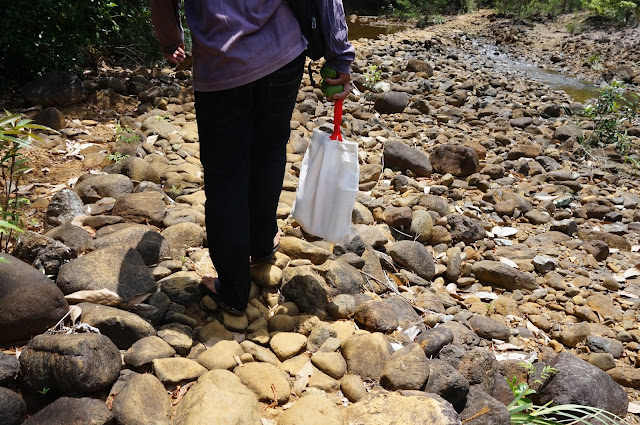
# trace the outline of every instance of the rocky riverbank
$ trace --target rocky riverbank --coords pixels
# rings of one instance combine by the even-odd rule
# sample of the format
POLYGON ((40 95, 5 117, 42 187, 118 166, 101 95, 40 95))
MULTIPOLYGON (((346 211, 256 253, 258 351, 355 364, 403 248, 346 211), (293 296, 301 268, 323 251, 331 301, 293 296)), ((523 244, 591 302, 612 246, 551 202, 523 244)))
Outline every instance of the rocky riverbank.
MULTIPOLYGON (((579 114, 582 108, 565 94, 494 69, 492 59, 460 42, 460 34, 431 28, 355 43, 358 54, 352 73, 358 90, 345 103, 344 136, 360 145, 360 193, 353 212, 353 239, 343 246, 314 239, 289 218, 303 155, 313 128, 331 130, 331 105, 305 80, 294 114, 278 218, 284 237, 272 264, 252 266, 252 299, 244 317, 229 316, 195 289, 203 274, 212 271, 204 229, 204 194, 189 70, 144 70, 81 83, 73 79, 35 82, 24 94, 31 102, 56 106, 90 92, 82 120, 50 108, 37 119, 62 130, 36 144, 36 151, 81 157, 83 173, 66 188, 47 186, 52 199, 38 204, 46 213, 46 233, 26 232, 0 267, 0 344, 7 348, 0 357, 0 422, 4 424, 321 424, 509 424, 508 403, 514 398, 506 380, 528 381, 537 391, 534 402, 575 403, 603 408, 637 423, 632 413, 640 385, 638 309, 640 305, 640 219, 638 183, 615 158, 589 159, 582 158, 577 140, 592 127, 579 114), (383 78, 371 94, 363 76, 370 64, 377 64, 383 78), (126 112, 118 122, 100 120, 99 110, 126 112), (558 369, 540 385, 535 381, 546 364, 558 369), (528 374, 522 361, 534 362, 538 374, 528 374)), ((52 174, 55 163, 40 166, 33 173, 52 174)), ((627 131, 636 142, 640 129, 632 126, 627 131)), ((225 209, 225 199, 211 200, 225 209)))

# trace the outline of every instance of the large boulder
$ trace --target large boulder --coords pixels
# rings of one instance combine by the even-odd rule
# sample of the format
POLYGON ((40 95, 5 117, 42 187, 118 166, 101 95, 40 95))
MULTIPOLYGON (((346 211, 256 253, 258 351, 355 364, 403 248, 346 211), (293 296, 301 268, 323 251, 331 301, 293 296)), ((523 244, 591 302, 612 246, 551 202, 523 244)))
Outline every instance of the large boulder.
POLYGON ((342 344, 342 353, 347 363, 349 372, 353 374, 357 374, 363 379, 371 379, 375 380, 379 379, 383 372, 384 368, 392 353, 392 349, 389 343, 382 333, 366 333, 364 334, 357 334, 350 337, 342 344))
POLYGON ((31 104, 46 106, 62 106, 71 105, 80 102, 83 98, 83 88, 82 83, 78 77, 72 74, 62 71, 51 71, 43 76, 26 84, 21 91, 24 98, 31 104))
MULTIPOLYGON (((536 393, 531 396, 531 400, 540 405, 553 401, 553 405, 570 404, 576 404, 603 409, 621 417, 626 416, 629 403, 628 397, 622 387, 618 384, 605 372, 570 353, 565 352, 559 354, 544 364, 546 364, 558 370, 536 393)), ((540 378, 536 375, 532 375, 530 381, 540 378)), ((537 369, 542 371, 542 364, 537 369)))
POLYGON ((0 307, 0 346, 12 342, 27 340, 33 336, 42 333, 57 323, 68 311, 68 304, 59 288, 48 278, 38 270, 15 258, 8 254, 0 254, 0 307))
POLYGON ((4 425, 19 425, 23 423, 27 413, 26 403, 18 394, 8 388, 0 387, 0 423, 4 425))
POLYGON ((449 173, 455 176, 465 177, 478 172, 480 168, 479 163, 479 158, 477 152, 472 148, 468 146, 446 144, 437 146, 433 151, 430 156, 431 163, 433 167, 433 170, 443 175, 449 173))
POLYGON ((138 223, 148 223, 156 226, 160 226, 164 217, 166 208, 164 200, 164 194, 156 191, 147 191, 143 192, 124 194, 117 199, 112 211, 113 214, 120 216, 131 222, 138 223))
POLYGON ((129 177, 119 174, 107 174, 97 175, 89 174, 81 177, 74 188, 74 192, 86 203, 91 203, 96 202, 105 197, 118 198, 123 195, 132 192, 133 188, 133 182, 129 177))
POLYGON ((103 401, 87 397, 80 398, 62 397, 40 410, 24 422, 22 425, 112 425, 114 422, 112 413, 103 401))
POLYGON ((147 266, 160 263, 161 259, 169 255, 170 248, 166 239, 159 233, 150 227, 143 225, 132 225, 104 236, 97 238, 94 242, 94 247, 98 249, 113 246, 125 250, 129 248, 135 249, 141 256, 147 266))
POLYGON ((76 192, 68 189, 64 189, 52 196, 47 209, 47 219, 50 224, 61 225, 71 221, 77 216, 87 214, 88 210, 81 199, 76 192))
POLYGON ((399 141, 389 141, 385 143, 383 153, 385 166, 394 169, 398 169, 401 171, 410 170, 419 177, 429 177, 432 172, 432 166, 428 156, 424 153, 405 144, 399 141))
POLYGON ((121 358, 119 350, 106 336, 92 333, 74 334, 38 335, 30 341, 22 352, 19 359, 23 376, 28 387, 34 390, 39 390, 47 388, 64 393, 90 394, 107 388, 117 380, 121 369, 121 358))
POLYGON ((60 269, 56 283, 63 293, 67 295, 78 291, 107 289, 119 295, 126 303, 135 295, 153 292, 156 287, 155 281, 139 253, 133 249, 125 249, 115 246, 97 250, 63 265, 60 269))

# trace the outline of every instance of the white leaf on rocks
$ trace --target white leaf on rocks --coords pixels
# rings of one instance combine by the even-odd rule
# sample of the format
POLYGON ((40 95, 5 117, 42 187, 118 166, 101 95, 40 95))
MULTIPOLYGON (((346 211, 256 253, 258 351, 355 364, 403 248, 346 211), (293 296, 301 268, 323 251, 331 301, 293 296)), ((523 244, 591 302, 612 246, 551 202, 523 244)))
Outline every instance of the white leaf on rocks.
POLYGON ((308 383, 311 375, 313 374, 313 366, 310 359, 299 371, 297 375, 299 378, 295 381, 293 385, 292 390, 294 394, 298 395, 302 394, 308 383))
POLYGON ((631 249, 631 252, 639 252, 640 250, 640 245, 633 245, 631 249))
POLYGON ((637 265, 624 271, 622 276, 626 279, 633 277, 640 276, 640 268, 639 270, 637 265))
POLYGON ((77 304, 83 302, 87 302, 110 306, 115 306, 123 302, 122 298, 116 293, 105 288, 98 290, 88 290, 78 291, 65 296, 68 303, 73 304, 77 304))
POLYGON ((514 235, 518 233, 518 230, 512 227, 495 226, 491 229, 491 233, 497 237, 508 237, 514 235))
POLYGON ((476 291, 478 292, 460 294, 461 298, 466 299, 470 297, 476 297, 483 301, 486 300, 494 300, 500 297, 496 294, 492 292, 484 291, 476 291))
POLYGON ((629 402, 628 408, 628 412, 631 413, 636 414, 640 414, 640 404, 632 402, 629 402))
POLYGON ((522 347, 509 343, 500 343, 494 345, 494 348, 500 351, 516 350, 520 350, 522 347))
POLYGON ((409 337, 412 342, 415 338, 416 338, 420 331, 417 326, 411 326, 411 327, 405 330, 404 331, 403 333, 409 337))
MULTIPOLYGON (((276 423, 273 419, 261 418, 260 417, 261 422, 261 425, 276 425, 276 423)), ((283 407, 284 409, 284 406, 283 407)))
POLYGON ((390 345, 394 352, 399 350, 404 347, 403 346, 401 343, 394 342, 393 341, 390 345))
POLYGON ((633 293, 626 291, 619 291, 618 294, 619 294, 626 297, 631 298, 640 299, 640 297, 637 295, 633 293))
POLYGON ((67 183, 69 187, 73 187, 76 183, 78 181, 78 177, 72 177, 74 178, 70 178, 67 183))
POLYGON ((71 324, 74 325, 76 324, 76 320, 80 317, 82 313, 82 309, 78 306, 73 305, 75 306, 71 306, 69 312, 69 316, 71 320, 71 324))
POLYGON ((517 264, 513 261, 505 257, 498 257, 499 261, 504 264, 517 269, 519 268, 517 264))
POLYGON ((558 198, 558 195, 548 195, 536 194, 538 195, 534 195, 534 199, 536 199, 542 201, 552 201, 558 198))
POLYGON ((520 362, 525 361, 528 357, 525 353, 515 352, 507 352, 503 353, 495 354, 495 356, 497 361, 513 360, 522 361, 520 362))
POLYGON ((159 136, 157 134, 153 134, 153 135, 148 136, 146 140, 147 143, 151 143, 151 144, 155 143, 158 139, 159 136))
POLYGON ((425 186, 424 188, 424 192, 425 194, 429 194, 430 192, 430 186, 425 186))
POLYGON ((513 245, 513 242, 506 239, 500 238, 496 238, 495 237, 494 242, 497 246, 509 246, 513 245))

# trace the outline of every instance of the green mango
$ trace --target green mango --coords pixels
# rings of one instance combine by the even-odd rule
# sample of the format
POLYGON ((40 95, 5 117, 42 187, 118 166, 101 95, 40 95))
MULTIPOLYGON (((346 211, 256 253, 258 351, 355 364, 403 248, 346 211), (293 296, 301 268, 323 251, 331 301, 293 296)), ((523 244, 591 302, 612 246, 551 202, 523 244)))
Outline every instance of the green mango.
POLYGON ((321 68, 320 73, 321 77, 324 79, 328 78, 330 79, 334 79, 338 77, 338 74, 336 70, 331 67, 325 65, 321 68))
POLYGON ((336 94, 338 94, 344 91, 344 87, 342 84, 336 85, 331 85, 323 81, 320 86, 321 90, 326 96, 330 97, 336 94))

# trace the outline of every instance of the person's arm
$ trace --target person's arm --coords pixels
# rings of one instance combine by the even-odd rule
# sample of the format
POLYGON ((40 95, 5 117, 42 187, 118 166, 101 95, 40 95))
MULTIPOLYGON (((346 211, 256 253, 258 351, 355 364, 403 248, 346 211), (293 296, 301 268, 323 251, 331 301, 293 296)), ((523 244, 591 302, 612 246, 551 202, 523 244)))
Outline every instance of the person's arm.
POLYGON ((350 69, 352 61, 355 59, 355 50, 352 45, 348 41, 348 28, 346 23, 342 0, 319 0, 318 5, 322 24, 323 38, 325 42, 325 49, 324 56, 326 65, 331 67, 338 72, 338 78, 334 79, 324 79, 329 84, 333 85, 344 84, 344 92, 332 96, 332 99, 345 99, 348 95, 350 91, 350 69))
POLYGON ((178 12, 181 5, 180 0, 150 0, 152 24, 165 56, 171 63, 178 63, 185 59, 184 44, 184 35, 178 12))

